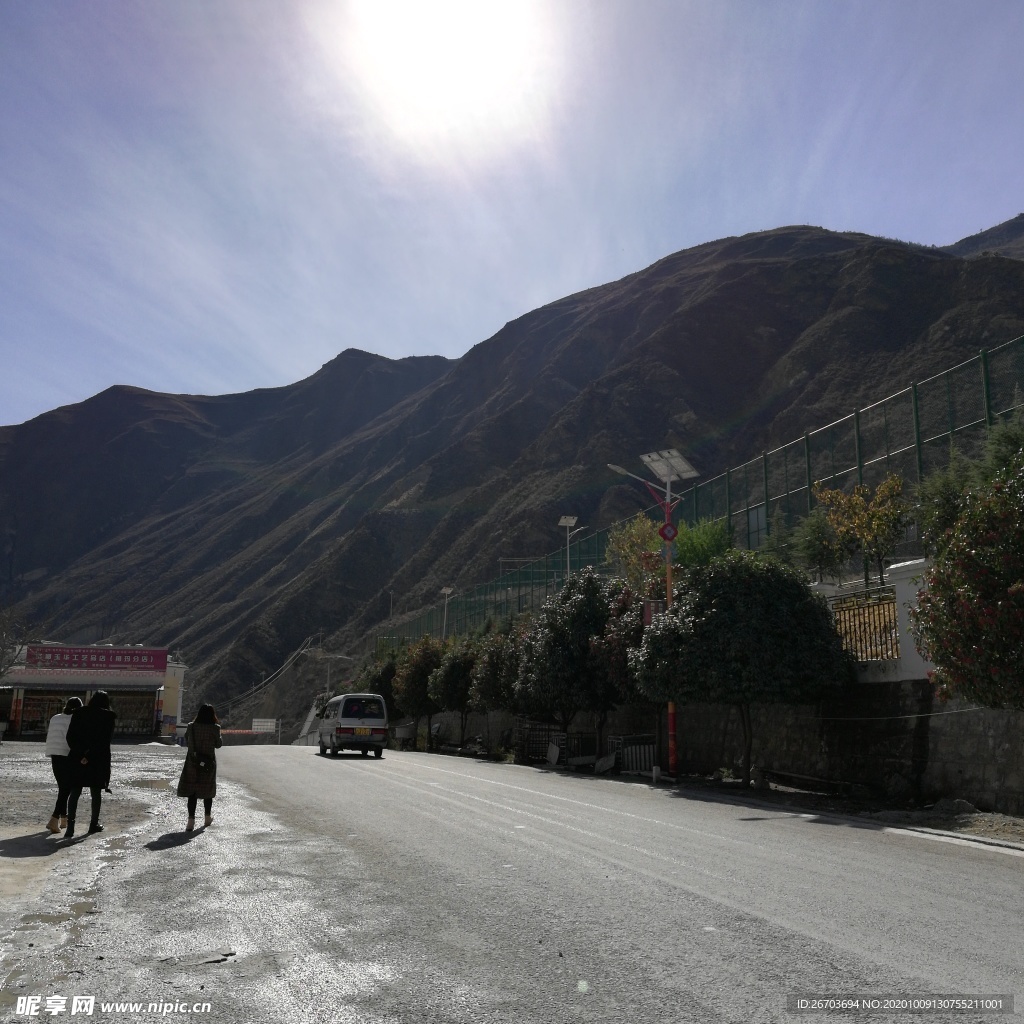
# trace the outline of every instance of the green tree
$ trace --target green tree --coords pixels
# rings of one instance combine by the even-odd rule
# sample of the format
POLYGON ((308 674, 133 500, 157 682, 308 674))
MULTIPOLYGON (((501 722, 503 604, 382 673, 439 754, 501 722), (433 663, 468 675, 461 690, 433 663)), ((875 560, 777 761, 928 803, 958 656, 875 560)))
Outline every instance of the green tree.
POLYGON ((688 571, 681 584, 677 600, 667 614, 656 617, 629 658, 640 690, 653 700, 736 705, 742 725, 744 781, 749 784, 753 735, 750 710, 752 704, 811 704, 853 678, 853 661, 843 645, 825 601, 811 592, 800 574, 772 559, 764 559, 751 552, 733 551, 688 571))
POLYGON ((474 708, 481 711, 497 711, 501 710, 513 712, 517 711, 517 682, 519 671, 520 650, 523 642, 523 628, 515 628, 504 631, 489 633, 481 639, 473 672, 471 703, 474 708))
POLYGON ((692 526, 681 522, 675 542, 674 564, 683 568, 708 564, 712 560, 722 555, 732 548, 730 531, 726 520, 702 519, 692 526))
POLYGON ((640 645, 644 630, 643 619, 644 601, 627 586, 612 580, 607 587, 608 615, 603 634, 594 637, 591 646, 601 677, 601 685, 595 694, 598 706, 598 751, 603 749, 603 736, 608 714, 615 707, 623 705, 650 705, 650 701, 638 688, 629 660, 630 651, 640 645))
POLYGON ((477 656, 475 644, 466 637, 450 641, 445 646, 438 666, 430 675, 428 681, 428 691, 431 699, 444 710, 458 713, 460 722, 459 747, 464 744, 467 718, 470 710, 474 666, 477 656))
POLYGON ((602 633, 592 639, 591 648, 607 677, 612 697, 611 705, 635 703, 645 701, 637 689, 629 663, 629 651, 640 644, 643 633, 643 599, 632 591, 628 585, 619 581, 610 581, 606 587, 607 617, 602 633))
POLYGON ((603 699, 602 688, 606 676, 592 651, 592 640, 603 633, 608 616, 608 603, 603 582, 591 568, 585 568, 569 577, 559 593, 546 602, 526 636, 520 667, 518 692, 523 707, 540 716, 554 718, 565 732, 578 712, 585 709, 599 710, 603 699))
POLYGON ((757 550, 761 555, 773 557, 784 564, 792 566, 795 562, 795 556, 793 531, 790 527, 785 511, 781 508, 776 508, 771 517, 769 532, 757 550))
POLYGON ((946 468, 931 473, 918 484, 915 495, 917 507, 916 512, 919 531, 925 554, 931 556, 940 552, 947 542, 949 534, 961 515, 967 495, 977 481, 977 466, 965 457, 956 448, 951 448, 949 462, 946 468))
POLYGON ((918 484, 915 494, 917 520, 925 554, 931 556, 941 553, 964 509, 967 495, 976 490, 985 488, 1002 471, 1014 462, 1017 454, 1024 446, 1024 417, 1020 409, 1011 417, 1002 419, 988 433, 983 453, 978 460, 970 460, 951 444, 947 467, 931 473, 918 484))
POLYGON ((361 666, 358 678, 358 685, 362 692, 373 693, 378 693, 384 698, 390 717, 394 717, 397 710, 397 706, 393 690, 393 685, 397 669, 397 657, 394 651, 388 651, 383 656, 373 658, 361 666))
POLYGON ((799 522, 794 530, 792 544, 797 563, 804 568, 816 582, 824 582, 825 578, 838 580, 849 557, 849 553, 829 520, 826 510, 820 506, 815 508, 799 522))
POLYGON ((987 484, 1009 466, 1016 464, 1018 454, 1024 447, 1024 410, 1018 408, 1013 415, 1002 419, 988 432, 983 455, 976 468, 976 481, 981 484, 987 484))
POLYGON ((988 484, 965 496, 963 509, 931 568, 925 573, 923 590, 919 593, 917 607, 911 610, 912 627, 919 652, 936 666, 933 679, 941 695, 952 695, 993 707, 1024 709, 1024 483, 1024 450, 988 484))
POLYGON ((430 674, 440 666, 442 651, 441 642, 426 634, 404 652, 398 663, 393 681, 393 692, 398 707, 406 714, 418 720, 425 717, 427 721, 427 737, 428 747, 432 747, 432 736, 430 728, 432 718, 440 709, 438 705, 430 696, 429 685, 430 674))
POLYGON ((909 518, 910 504, 903 493, 902 478, 897 475, 889 475, 878 485, 873 495, 867 485, 857 484, 850 495, 840 490, 827 489, 816 483, 813 489, 816 500, 825 510, 828 521, 835 531, 839 542, 853 553, 860 550, 867 562, 877 567, 880 583, 884 577, 885 561, 891 557, 904 534, 909 518))
POLYGON ((616 574, 623 577, 632 592, 644 598, 664 593, 664 570, 663 543, 658 533, 658 525, 642 514, 614 527, 609 531, 606 552, 606 560, 616 574))

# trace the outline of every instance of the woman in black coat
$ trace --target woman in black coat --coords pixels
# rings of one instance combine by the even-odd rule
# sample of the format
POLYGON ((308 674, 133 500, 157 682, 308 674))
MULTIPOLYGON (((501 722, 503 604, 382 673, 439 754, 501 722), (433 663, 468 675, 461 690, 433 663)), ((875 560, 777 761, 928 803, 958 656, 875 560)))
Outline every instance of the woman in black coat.
POLYGON ((111 744, 116 716, 109 706, 109 695, 101 689, 93 695, 88 705, 75 711, 68 726, 66 741, 70 750, 69 758, 72 782, 68 803, 68 826, 63 837, 70 838, 74 835, 77 806, 83 788, 88 786, 92 796, 90 834, 103 831, 103 827, 99 822, 103 789, 109 790, 111 771, 111 744))
POLYGON ((191 832, 195 827, 195 815, 198 799, 203 798, 205 815, 205 827, 212 824, 212 803, 216 793, 216 764, 215 749, 222 747, 221 728, 212 704, 203 704, 192 722, 188 725, 186 733, 187 752, 177 789, 177 796, 187 798, 188 817, 186 831, 191 832))

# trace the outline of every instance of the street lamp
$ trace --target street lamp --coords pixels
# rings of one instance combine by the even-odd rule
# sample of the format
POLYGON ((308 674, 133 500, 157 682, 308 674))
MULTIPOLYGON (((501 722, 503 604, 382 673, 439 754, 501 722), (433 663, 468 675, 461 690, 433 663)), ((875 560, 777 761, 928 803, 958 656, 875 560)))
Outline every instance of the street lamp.
POLYGON ((678 532, 672 522, 672 512, 679 499, 673 501, 671 487, 673 481, 689 479, 699 476, 698 472, 675 448, 641 455, 641 460, 665 486, 664 498, 650 481, 614 464, 607 464, 613 471, 640 481, 647 487, 664 512, 664 523, 659 531, 665 546, 666 580, 666 596, 667 608, 672 606, 672 544, 678 532))
MULTIPOLYGON (((637 479, 646 486, 664 512, 664 523, 659 531, 665 546, 666 584, 666 607, 672 607, 672 544, 678 532, 672 522, 672 511, 679 499, 672 500, 671 484, 675 480, 684 480, 700 476, 697 471, 675 448, 641 455, 641 461, 665 486, 665 494, 663 499, 651 482, 616 465, 608 464, 609 468, 617 473, 637 479)), ((668 749, 669 771, 674 776, 677 770, 676 719, 674 701, 667 702, 668 749)))
POLYGON ((331 694, 330 680, 331 670, 331 660, 340 659, 350 661, 358 660, 354 657, 342 654, 330 654, 326 653, 321 650, 320 654, 327 662, 327 678, 326 697, 329 701, 331 694))
POLYGON ((454 588, 447 586, 443 588, 442 587, 440 592, 444 595, 445 599, 442 637, 442 641, 446 638, 447 616, 447 612, 449 596, 453 593, 454 588))
POLYGON ((566 529, 566 578, 567 580, 571 572, 570 565, 570 541, 571 537, 585 529, 585 527, 579 527, 573 531, 572 529, 579 519, 574 516, 561 516, 557 525, 566 529))

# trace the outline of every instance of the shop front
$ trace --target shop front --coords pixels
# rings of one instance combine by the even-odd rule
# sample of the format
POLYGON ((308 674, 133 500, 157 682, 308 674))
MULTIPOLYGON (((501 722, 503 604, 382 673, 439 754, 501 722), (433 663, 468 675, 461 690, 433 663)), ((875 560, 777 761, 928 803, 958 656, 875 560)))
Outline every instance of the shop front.
POLYGON ((16 663, 0 683, 0 718, 7 722, 6 739, 44 739, 50 718, 62 710, 69 697, 77 697, 86 703, 97 690, 105 690, 109 695, 111 708, 116 713, 115 739, 155 737, 166 734, 173 736, 180 707, 185 666, 168 660, 167 649, 100 645, 88 647, 75 647, 57 644, 34 644, 26 647, 16 663), (172 713, 165 717, 165 707, 172 713))
POLYGON ((62 710, 68 698, 74 696, 86 701, 86 690, 69 690, 57 692, 42 690, 24 690, 21 702, 20 725, 18 731, 19 738, 29 739, 44 738, 51 718, 62 710))

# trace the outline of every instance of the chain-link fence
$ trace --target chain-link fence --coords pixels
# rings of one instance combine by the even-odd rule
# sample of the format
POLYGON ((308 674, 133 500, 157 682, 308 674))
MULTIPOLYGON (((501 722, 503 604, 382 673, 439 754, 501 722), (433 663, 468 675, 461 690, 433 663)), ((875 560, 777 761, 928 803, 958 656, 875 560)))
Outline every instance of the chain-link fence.
POLYGON ((680 517, 692 524, 702 518, 729 519, 737 544, 749 548, 758 548, 780 512, 790 525, 812 509, 812 485, 818 480, 835 489, 848 490, 860 482, 873 488, 891 473, 915 484, 930 472, 947 464, 951 442, 968 458, 980 453, 988 427, 1024 404, 1024 341, 1023 337, 1007 343, 845 417, 692 488, 684 494, 680 517))
MULTIPOLYGON (((711 479, 692 486, 681 495, 677 518, 691 525, 703 519, 728 520, 736 546, 758 549, 779 521, 791 527, 813 508, 812 485, 819 480, 830 488, 849 490, 859 482, 873 488, 890 474, 898 474, 911 487, 935 469, 946 467, 953 443, 966 457, 975 457, 983 449, 988 428, 1024 405, 1024 336, 979 355, 711 479)), ((605 569, 607 541, 610 528, 572 542, 559 550, 449 599, 447 606, 427 610, 392 634, 378 636, 378 646, 394 646, 429 634, 438 637, 476 633, 489 621, 505 621, 520 614, 536 612, 563 584, 567 574, 586 566, 605 569)), ((897 554, 903 558, 919 554, 916 530, 912 528, 897 554)))

